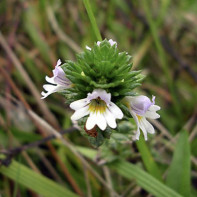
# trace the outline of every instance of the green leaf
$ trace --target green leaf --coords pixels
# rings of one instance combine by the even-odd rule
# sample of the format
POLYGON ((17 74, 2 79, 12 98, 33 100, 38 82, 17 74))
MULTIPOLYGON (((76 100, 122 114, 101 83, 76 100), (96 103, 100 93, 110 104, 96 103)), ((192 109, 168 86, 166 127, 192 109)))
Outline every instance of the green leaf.
POLYGON ((177 193, 173 190, 162 183, 152 176, 141 169, 137 166, 125 161, 120 161, 110 164, 109 166, 119 173, 121 175, 126 178, 130 180, 135 180, 137 184, 138 185, 153 195, 159 197, 181 197, 181 195, 177 193))
POLYGON ((144 164, 148 172, 153 176, 159 180, 162 181, 162 175, 160 171, 151 154, 145 142, 143 137, 141 137, 139 141, 136 141, 137 147, 139 151, 142 158, 144 164))
POLYGON ((190 147, 188 139, 188 135, 186 131, 182 131, 176 145, 173 157, 172 162, 169 169, 166 181, 167 185, 169 186, 184 196, 190 196, 190 172, 191 168, 190 159, 190 147))
MULTIPOLYGON (((130 180, 135 180, 137 184, 138 185, 153 195, 157 197, 180 197, 182 196, 167 186, 162 183, 152 176, 137 166, 128 162, 120 160, 114 162, 107 165, 118 173, 124 177, 130 180)), ((94 159, 96 156, 97 151, 90 149, 90 150, 87 148, 78 147, 78 150, 85 156, 91 159, 94 159)))
POLYGON ((11 161, 13 162, 9 165, 9 167, 2 166, 0 169, 0 173, 1 173, 6 176, 24 186, 41 195, 45 197, 62 197, 64 196, 69 197, 77 197, 77 195, 73 193, 64 187, 61 186, 57 184, 51 180, 35 172, 23 165, 15 161, 11 161))

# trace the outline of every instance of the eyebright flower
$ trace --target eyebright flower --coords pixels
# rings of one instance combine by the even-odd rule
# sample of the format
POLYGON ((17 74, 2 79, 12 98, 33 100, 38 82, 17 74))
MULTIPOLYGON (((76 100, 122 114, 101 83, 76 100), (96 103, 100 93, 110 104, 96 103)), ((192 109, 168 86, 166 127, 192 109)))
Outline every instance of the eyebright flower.
MULTIPOLYGON (((117 42, 112 40, 111 38, 109 41, 108 41, 111 46, 116 45, 117 47, 117 42)), ((102 41, 97 41, 97 46, 100 46, 101 42, 102 41)), ((87 51, 88 50, 90 50, 92 49, 88 46, 86 46, 87 51)))
POLYGON ((89 115, 85 127, 88 131, 89 130, 93 129, 96 124, 101 130, 105 130, 108 124, 111 128, 116 128, 117 124, 116 123, 116 119, 121 119, 123 118, 123 114, 119 107, 112 102, 111 101, 111 94, 102 89, 95 89, 92 93, 88 93, 87 98, 78 100, 71 103, 70 106, 76 112, 72 115, 71 119, 74 120, 78 120, 83 117, 89 115))
MULTIPOLYGON (((112 47, 114 44, 117 46, 117 42, 116 42, 111 39, 108 41, 112 47)), ((100 46, 101 42, 102 41, 97 41, 97 45, 100 46)))
POLYGON ((154 134, 155 132, 154 128, 146 119, 146 118, 155 119, 160 118, 160 115, 155 112, 161 109, 160 108, 158 105, 155 105, 155 96, 153 96, 152 101, 152 103, 148 97, 144 96, 140 95, 142 96, 128 97, 127 98, 129 102, 129 110, 137 125, 136 139, 139 140, 140 133, 140 129, 141 129, 144 135, 145 140, 147 140, 147 133, 154 134))
POLYGON ((57 63, 54 70, 53 71, 53 77, 49 78, 51 77, 46 76, 45 80, 50 83, 52 84, 46 84, 42 87, 48 92, 41 92, 42 97, 40 98, 42 99, 46 98, 49 95, 55 92, 60 92, 65 89, 69 88, 71 83, 66 77, 65 73, 61 67, 61 61, 60 58, 57 62, 57 63))

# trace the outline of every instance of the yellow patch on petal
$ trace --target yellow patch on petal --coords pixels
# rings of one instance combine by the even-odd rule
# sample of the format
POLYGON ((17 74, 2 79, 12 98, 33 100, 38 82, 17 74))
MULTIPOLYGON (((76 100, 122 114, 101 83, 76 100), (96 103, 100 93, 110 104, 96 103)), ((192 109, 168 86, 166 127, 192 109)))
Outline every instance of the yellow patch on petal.
POLYGON ((142 116, 136 115, 139 121, 142 119, 142 116))
POLYGON ((99 98, 97 99, 92 100, 90 104, 89 105, 89 111, 94 113, 97 112, 95 113, 100 112, 102 115, 106 110, 107 106, 105 102, 99 98))

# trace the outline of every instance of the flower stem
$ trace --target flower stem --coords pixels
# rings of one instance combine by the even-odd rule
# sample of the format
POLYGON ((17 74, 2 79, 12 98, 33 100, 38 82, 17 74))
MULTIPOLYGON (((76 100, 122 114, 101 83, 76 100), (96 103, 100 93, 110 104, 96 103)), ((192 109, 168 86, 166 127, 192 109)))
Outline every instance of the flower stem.
POLYGON ((83 0, 83 2, 89 17, 93 30, 97 39, 97 40, 101 41, 102 39, 100 32, 95 19, 91 6, 89 0, 83 0))

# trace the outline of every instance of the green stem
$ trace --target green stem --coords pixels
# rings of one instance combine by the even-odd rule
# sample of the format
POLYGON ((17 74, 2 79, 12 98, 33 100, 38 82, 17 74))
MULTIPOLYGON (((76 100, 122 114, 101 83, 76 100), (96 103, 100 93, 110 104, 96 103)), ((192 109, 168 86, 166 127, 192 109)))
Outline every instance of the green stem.
POLYGON ((139 141, 136 141, 136 143, 138 150, 140 153, 142 159, 145 166, 145 167, 149 173, 160 181, 162 182, 162 174, 156 163, 153 158, 150 151, 149 150, 149 149, 144 140, 142 136, 139 141))
POLYGON ((88 14, 90 21, 96 37, 97 39, 97 40, 101 41, 102 39, 100 32, 95 19, 91 6, 89 0, 83 0, 84 5, 88 14))

